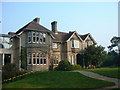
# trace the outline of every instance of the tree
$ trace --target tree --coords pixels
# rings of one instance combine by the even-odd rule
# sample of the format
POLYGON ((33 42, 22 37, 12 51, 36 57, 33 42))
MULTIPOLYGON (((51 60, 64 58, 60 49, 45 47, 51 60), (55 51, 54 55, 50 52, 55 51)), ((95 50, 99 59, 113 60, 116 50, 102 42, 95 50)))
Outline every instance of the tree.
POLYGON ((107 54, 106 51, 104 51, 105 48, 101 46, 100 46, 90 45, 92 46, 88 46, 85 50, 84 52, 85 66, 92 65, 97 66, 95 67, 100 67, 100 66, 105 59, 107 54))
POLYGON ((116 37, 114 36, 110 41, 112 44, 109 46, 107 47, 111 50, 110 51, 114 48, 112 47, 116 47, 117 45, 118 49, 120 55, 120 37, 116 37))

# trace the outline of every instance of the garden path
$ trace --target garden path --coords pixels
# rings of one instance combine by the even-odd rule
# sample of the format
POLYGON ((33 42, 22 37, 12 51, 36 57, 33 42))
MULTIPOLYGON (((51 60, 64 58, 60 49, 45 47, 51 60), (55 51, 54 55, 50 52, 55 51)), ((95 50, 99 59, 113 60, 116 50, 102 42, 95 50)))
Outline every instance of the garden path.
MULTIPOLYGON (((120 88, 120 79, 107 77, 96 73, 85 71, 77 71, 84 75, 92 78, 103 80, 111 82, 114 82, 116 84, 113 86, 104 87, 103 89, 109 89, 116 88, 120 88)), ((102 88, 98 89, 95 90, 101 90, 102 88)))

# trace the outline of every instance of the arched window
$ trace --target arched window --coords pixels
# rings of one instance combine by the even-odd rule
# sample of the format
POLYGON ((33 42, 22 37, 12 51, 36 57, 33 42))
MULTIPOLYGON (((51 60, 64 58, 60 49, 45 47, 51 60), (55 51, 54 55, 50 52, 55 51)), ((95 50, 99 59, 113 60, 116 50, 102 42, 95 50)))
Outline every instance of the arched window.
POLYGON ((2 44, 0 44, 0 48, 4 48, 4 45, 2 44))

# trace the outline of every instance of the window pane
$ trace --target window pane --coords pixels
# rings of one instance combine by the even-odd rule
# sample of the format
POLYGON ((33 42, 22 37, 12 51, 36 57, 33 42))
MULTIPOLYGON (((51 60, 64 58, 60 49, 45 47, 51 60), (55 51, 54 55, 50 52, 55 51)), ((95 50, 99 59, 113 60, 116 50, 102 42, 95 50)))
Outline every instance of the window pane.
POLYGON ((37 58, 37 64, 39 64, 39 58, 37 58))
POLYGON ((43 62, 41 58, 40 60, 40 64, 43 64, 43 62))
POLYGON ((36 64, 36 60, 37 59, 33 58, 33 64, 36 64))
POLYGON ((46 64, 46 59, 44 59, 44 64, 46 64))

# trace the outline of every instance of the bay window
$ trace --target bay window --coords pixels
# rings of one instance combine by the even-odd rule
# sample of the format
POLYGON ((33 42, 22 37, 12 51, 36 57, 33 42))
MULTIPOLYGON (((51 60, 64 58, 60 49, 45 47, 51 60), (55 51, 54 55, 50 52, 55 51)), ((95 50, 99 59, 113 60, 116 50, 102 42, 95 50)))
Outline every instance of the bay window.
POLYGON ((38 43, 42 44, 43 42, 45 45, 46 39, 46 34, 45 33, 37 32, 28 32, 28 43, 38 43))
POLYGON ((46 65, 47 61, 45 53, 31 53, 33 54, 29 53, 28 56, 28 65, 46 65))

